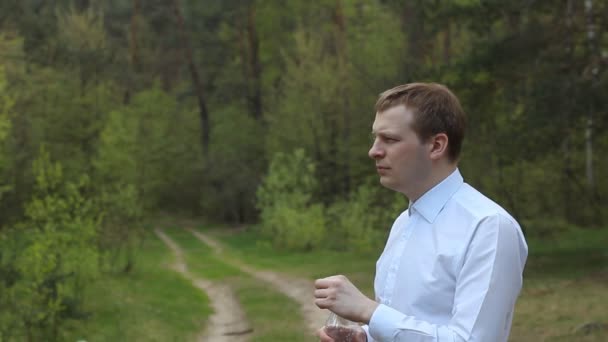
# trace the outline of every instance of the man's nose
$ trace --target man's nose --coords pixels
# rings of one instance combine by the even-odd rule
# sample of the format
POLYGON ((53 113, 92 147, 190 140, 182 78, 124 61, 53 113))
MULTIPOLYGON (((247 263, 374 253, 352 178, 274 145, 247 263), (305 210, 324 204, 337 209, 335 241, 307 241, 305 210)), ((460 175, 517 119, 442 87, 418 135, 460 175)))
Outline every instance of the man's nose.
POLYGON ((371 147, 368 153, 369 157, 373 159, 383 158, 382 157, 384 156, 384 150, 378 146, 378 144, 376 140, 371 147))

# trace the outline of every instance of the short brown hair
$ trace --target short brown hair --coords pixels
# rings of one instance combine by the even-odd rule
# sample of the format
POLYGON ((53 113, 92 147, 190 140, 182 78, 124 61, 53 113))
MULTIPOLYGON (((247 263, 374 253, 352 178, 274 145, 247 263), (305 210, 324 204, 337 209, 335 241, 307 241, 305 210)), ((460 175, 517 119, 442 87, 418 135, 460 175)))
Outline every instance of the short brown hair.
POLYGON ((456 161, 459 157, 466 126, 466 115, 458 99, 446 86, 435 83, 411 83, 397 86, 380 94, 375 106, 376 112, 382 112, 395 106, 404 105, 409 109, 413 111, 414 117, 412 128, 421 141, 425 141, 433 135, 444 132, 448 138, 448 155, 451 161, 456 161))

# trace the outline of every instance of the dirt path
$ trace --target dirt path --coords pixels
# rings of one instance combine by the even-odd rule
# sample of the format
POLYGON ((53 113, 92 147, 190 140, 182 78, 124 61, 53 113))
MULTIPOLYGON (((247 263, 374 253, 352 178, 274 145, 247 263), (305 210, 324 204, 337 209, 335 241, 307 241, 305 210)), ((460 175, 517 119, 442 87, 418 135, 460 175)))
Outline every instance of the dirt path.
MULTIPOLYGON (((309 331, 313 334, 324 325, 330 311, 320 309, 314 305, 313 288, 313 282, 305 279, 297 279, 276 273, 277 272, 257 270, 240 262, 228 260, 223 261, 229 263, 254 277, 259 280, 269 283, 276 289, 299 304, 304 317, 309 327, 309 331)), ((222 244, 205 234, 189 228, 187 230, 191 232, 195 237, 212 248, 217 253, 222 253, 222 244)))
POLYGON ((239 303, 236 299, 229 287, 206 280, 194 277, 188 270, 183 256, 183 252, 177 244, 160 229, 156 229, 155 233, 173 252, 176 261, 170 267, 188 279, 198 288, 205 292, 209 297, 214 313, 210 318, 204 331, 199 336, 197 341, 203 342, 244 342, 249 341, 249 335, 253 331, 239 303))

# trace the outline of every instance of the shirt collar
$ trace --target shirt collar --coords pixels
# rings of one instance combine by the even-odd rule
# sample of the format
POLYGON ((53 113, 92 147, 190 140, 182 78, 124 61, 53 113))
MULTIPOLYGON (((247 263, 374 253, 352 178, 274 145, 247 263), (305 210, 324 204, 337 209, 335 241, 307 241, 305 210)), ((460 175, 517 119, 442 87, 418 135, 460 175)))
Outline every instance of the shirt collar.
POLYGON ((423 218, 430 223, 433 223, 435 219, 447 202, 460 187, 464 183, 461 174, 457 168, 455 171, 438 184, 429 190, 414 202, 410 202, 409 209, 410 216, 413 211, 420 213, 423 218))

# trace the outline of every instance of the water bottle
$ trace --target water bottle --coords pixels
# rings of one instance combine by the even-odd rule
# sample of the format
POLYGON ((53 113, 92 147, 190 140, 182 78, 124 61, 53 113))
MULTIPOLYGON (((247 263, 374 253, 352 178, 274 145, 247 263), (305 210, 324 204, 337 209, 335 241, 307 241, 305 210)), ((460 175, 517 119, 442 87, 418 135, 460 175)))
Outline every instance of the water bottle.
POLYGON ((325 330, 327 334, 331 337, 337 342, 355 342, 355 337, 356 329, 359 325, 355 322, 349 320, 339 316, 332 312, 330 312, 325 325, 325 330))

